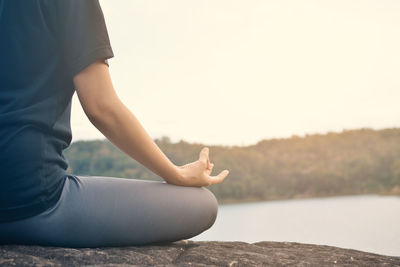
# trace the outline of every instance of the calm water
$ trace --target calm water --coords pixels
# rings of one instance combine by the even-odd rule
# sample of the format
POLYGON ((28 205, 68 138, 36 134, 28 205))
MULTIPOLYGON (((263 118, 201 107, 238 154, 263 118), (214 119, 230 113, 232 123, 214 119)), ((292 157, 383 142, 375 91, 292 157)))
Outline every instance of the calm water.
POLYGON ((210 229, 191 239, 197 241, 209 240, 232 241, 242 241, 250 243, 261 241, 287 241, 316 244, 330 245, 345 248, 349 248, 386 255, 400 256, 400 196, 388 196, 364 195, 356 196, 295 200, 273 201, 250 203, 220 205, 216 222, 210 229))

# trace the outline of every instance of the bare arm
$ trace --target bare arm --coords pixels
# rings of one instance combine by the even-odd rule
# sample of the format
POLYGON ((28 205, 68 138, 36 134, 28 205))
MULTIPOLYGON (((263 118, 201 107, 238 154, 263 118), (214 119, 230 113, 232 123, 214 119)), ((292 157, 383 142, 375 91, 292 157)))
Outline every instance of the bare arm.
POLYGON ((108 138, 111 142, 128 155, 136 160, 161 177, 168 183, 186 186, 207 186, 212 184, 221 182, 229 174, 226 169, 217 176, 210 176, 213 164, 209 162, 208 153, 208 148, 203 148, 198 161, 181 166, 174 165, 151 138, 142 126, 138 120, 122 102, 117 95, 113 87, 107 65, 99 61, 92 64, 79 73, 74 78, 74 83, 79 100, 85 112, 92 124, 108 138))

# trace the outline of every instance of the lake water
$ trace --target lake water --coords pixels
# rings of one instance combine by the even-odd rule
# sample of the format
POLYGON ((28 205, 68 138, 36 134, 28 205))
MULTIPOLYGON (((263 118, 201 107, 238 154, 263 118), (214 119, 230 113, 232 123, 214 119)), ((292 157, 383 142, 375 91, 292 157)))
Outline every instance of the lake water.
POLYGON ((355 196, 320 198, 295 200, 270 201, 251 203, 232 204, 220 205, 217 218, 215 224, 208 230, 189 240, 200 241, 208 240, 229 241, 242 241, 250 243, 261 241, 287 241, 314 244, 328 245, 354 249, 386 255, 400 256, 400 196, 393 196, 361 195, 363 196, 355 196))

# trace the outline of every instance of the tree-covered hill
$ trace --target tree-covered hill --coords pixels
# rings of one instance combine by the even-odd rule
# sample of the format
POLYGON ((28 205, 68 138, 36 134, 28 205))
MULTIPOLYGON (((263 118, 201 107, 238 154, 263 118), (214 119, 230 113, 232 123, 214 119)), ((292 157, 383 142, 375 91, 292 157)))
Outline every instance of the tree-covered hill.
MULTIPOLYGON (((400 194, 400 128, 379 130, 366 129, 352 130, 346 130, 340 133, 335 133, 308 135, 301 137, 294 136, 290 138, 263 140, 254 145, 248 146, 215 146, 207 145, 210 149, 210 159, 215 165, 213 172, 214 175, 226 168, 230 171, 229 175, 221 184, 213 185, 208 188, 215 193, 220 203, 236 201, 280 199, 303 197, 314 197, 338 195, 375 193, 393 193, 400 194)), ((107 140, 97 140, 95 141, 79 141, 72 143, 65 153, 70 163, 69 172, 78 175, 91 175, 119 177, 162 181, 162 179, 119 150, 107 140)), ((197 160, 203 144, 186 142, 182 140, 176 143, 171 143, 169 137, 154 140, 164 153, 178 166, 197 160)))

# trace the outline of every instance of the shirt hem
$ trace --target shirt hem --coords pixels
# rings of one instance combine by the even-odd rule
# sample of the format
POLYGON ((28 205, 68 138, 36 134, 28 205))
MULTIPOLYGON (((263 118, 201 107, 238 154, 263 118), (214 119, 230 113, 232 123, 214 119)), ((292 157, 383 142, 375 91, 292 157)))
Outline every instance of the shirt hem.
POLYGON ((61 197, 63 186, 64 188, 66 177, 68 175, 64 175, 62 183, 61 190, 55 194, 50 198, 44 201, 40 201, 29 205, 21 206, 23 207, 14 208, 0 209, 0 223, 5 223, 12 222, 29 218, 40 214, 48 209, 52 208, 58 202, 61 197))
MULTIPOLYGON (((71 71, 71 76, 73 77, 84 69, 91 64, 100 59, 108 59, 114 57, 114 55, 111 46, 103 46, 102 47, 98 47, 98 48, 93 50, 89 53, 83 56, 77 60, 75 64, 72 66, 71 71)), ((108 61, 107 64, 108 66, 108 61)))

